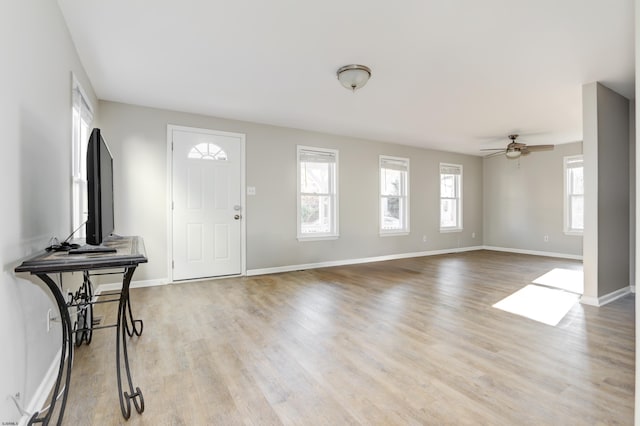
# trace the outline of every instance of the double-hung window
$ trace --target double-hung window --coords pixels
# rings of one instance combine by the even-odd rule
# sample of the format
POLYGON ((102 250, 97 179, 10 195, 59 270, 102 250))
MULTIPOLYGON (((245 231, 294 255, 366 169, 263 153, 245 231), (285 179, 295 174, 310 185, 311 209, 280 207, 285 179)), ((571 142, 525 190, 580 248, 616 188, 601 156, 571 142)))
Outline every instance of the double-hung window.
POLYGON ((81 225, 86 221, 88 208, 87 203, 86 159, 87 149, 87 143, 90 135, 93 118, 93 112, 84 93, 74 76, 72 88, 72 203, 72 230, 78 230, 76 236, 80 237, 84 237, 85 229, 81 225))
POLYGON ((298 183, 297 212, 297 236, 298 240, 323 239, 332 239, 338 237, 338 193, 337 189, 338 169, 338 150, 301 146, 297 146, 298 183))
POLYGON ((379 158, 380 182, 380 204, 379 231, 381 235, 390 235, 407 234, 409 231, 409 159, 405 158, 393 157, 381 155, 379 158))
POLYGON ((584 228, 584 178, 583 155, 572 156, 564 157, 565 209, 564 230, 566 234, 573 235, 582 235, 584 228))
POLYGON ((457 231, 462 230, 462 165, 440 163, 440 232, 457 231))

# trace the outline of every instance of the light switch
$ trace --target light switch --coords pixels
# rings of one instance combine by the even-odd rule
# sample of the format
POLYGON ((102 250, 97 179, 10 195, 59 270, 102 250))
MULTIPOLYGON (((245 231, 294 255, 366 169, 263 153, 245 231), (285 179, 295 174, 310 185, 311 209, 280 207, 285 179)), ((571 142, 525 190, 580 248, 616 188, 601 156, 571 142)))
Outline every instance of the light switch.
POLYGON ((256 195, 256 188, 252 186, 248 186, 247 189, 247 195, 256 195))

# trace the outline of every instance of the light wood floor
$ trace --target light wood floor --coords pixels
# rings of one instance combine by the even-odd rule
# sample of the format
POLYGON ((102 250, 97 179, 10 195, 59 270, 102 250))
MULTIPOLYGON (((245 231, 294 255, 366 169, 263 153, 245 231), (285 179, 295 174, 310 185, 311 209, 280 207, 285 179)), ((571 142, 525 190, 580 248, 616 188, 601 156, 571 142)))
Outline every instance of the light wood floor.
MULTIPOLYGON (((144 320, 144 334, 129 341, 134 382, 144 393, 146 409, 142 416, 134 412, 128 423, 121 417, 115 383, 115 331, 95 332, 92 344, 76 350, 65 425, 224 425, 459 424, 490 425, 633 424, 634 381, 634 301, 631 295, 600 308, 576 304, 556 328, 496 309, 491 306, 555 267, 581 269, 580 262, 486 251, 464 253, 295 272, 257 277, 228 279, 132 290, 134 315, 144 320)), ((105 305, 105 322, 114 320, 115 305, 105 305)))

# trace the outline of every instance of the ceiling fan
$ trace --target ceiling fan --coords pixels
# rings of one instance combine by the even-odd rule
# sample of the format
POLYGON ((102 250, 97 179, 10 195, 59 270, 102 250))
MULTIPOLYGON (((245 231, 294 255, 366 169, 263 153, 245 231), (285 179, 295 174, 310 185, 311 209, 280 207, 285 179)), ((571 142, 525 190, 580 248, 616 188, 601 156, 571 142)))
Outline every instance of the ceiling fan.
POLYGON ((532 152, 538 151, 551 150, 554 148, 554 145, 528 145, 524 143, 517 142, 518 134, 512 134, 508 135, 510 141, 506 148, 483 149, 480 151, 498 151, 493 153, 486 156, 486 157, 490 157, 502 154, 503 152, 507 158, 513 159, 518 158, 522 155, 527 155, 532 152))

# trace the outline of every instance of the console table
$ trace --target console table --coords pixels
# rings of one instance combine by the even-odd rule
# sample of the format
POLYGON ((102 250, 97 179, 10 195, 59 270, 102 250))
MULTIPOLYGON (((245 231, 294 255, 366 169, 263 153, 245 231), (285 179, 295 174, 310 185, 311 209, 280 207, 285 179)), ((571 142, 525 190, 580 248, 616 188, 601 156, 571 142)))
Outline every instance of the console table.
POLYGON ((133 385, 128 357, 126 336, 141 335, 143 328, 143 320, 135 320, 132 314, 129 293, 130 283, 137 265, 148 262, 142 237, 132 236, 130 237, 110 237, 103 241, 103 245, 116 249, 116 253, 102 253, 72 254, 62 251, 43 251, 26 260, 16 268, 14 272, 27 272, 37 276, 45 283, 55 299, 60 315, 62 326, 62 346, 60 362, 57 378, 52 395, 50 407, 42 418, 38 411, 29 419, 29 424, 42 423, 46 425, 50 422, 58 399, 61 399, 59 415, 56 424, 61 425, 67 398, 70 382, 73 351, 73 333, 76 337, 75 345, 90 344, 93 330, 111 327, 116 327, 116 363, 117 383, 121 410, 125 420, 130 417, 132 400, 138 414, 144 412, 144 400, 141 390, 133 385), (113 299, 94 301, 90 271, 122 269, 122 290, 106 296, 117 296, 113 299), (119 302, 116 324, 94 327, 93 322, 93 304, 108 302, 119 302), (83 272, 83 284, 75 294, 68 294, 66 300, 62 287, 54 282, 50 275, 66 272, 83 272), (69 313, 69 307, 77 307, 77 321, 74 329, 69 313), (123 363, 127 389, 123 392, 121 363, 123 363))

